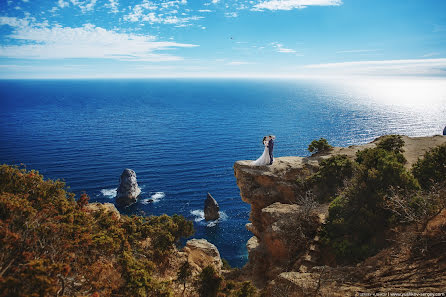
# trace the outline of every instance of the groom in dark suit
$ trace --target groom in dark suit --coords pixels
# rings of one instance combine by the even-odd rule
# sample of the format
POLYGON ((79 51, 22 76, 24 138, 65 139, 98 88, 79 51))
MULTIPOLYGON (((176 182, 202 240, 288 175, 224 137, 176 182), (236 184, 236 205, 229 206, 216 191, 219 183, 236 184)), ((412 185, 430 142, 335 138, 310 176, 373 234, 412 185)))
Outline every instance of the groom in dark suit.
POLYGON ((274 143, 273 136, 271 135, 269 135, 268 147, 269 153, 270 161, 269 165, 272 165, 273 161, 273 153, 274 143))

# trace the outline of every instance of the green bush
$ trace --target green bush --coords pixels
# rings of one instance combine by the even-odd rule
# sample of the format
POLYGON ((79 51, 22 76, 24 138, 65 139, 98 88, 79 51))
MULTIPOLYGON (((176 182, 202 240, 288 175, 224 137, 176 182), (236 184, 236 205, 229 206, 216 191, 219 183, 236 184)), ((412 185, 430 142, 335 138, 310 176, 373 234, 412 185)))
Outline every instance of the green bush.
POLYGON ((420 159, 414 164, 412 168, 412 172, 415 177, 419 182, 424 189, 428 189, 432 186, 436 184, 443 184, 446 180, 446 144, 436 147, 429 151, 425 153, 424 157, 420 159))
POLYGON ((257 295, 257 291, 255 287, 253 286, 251 282, 247 281, 248 282, 243 282, 241 288, 235 292, 234 296, 237 297, 254 297, 257 295))
POLYGON ((348 186, 330 203, 328 221, 324 228, 324 242, 333 248, 340 262, 354 262, 359 261, 375 253, 385 246, 378 239, 391 223, 392 213, 386 206, 386 198, 392 194, 392 190, 396 188, 403 193, 413 193, 419 190, 418 181, 403 167, 406 160, 398 149, 389 150, 379 147, 362 150, 358 152, 355 161, 355 168, 353 176, 348 186))
POLYGON ((332 146, 328 144, 328 142, 325 138, 321 138, 318 140, 313 140, 309 146, 308 145, 308 150, 313 153, 313 152, 316 153, 327 151, 332 149, 332 146))
POLYGON ((336 155, 322 161, 318 170, 313 176, 309 178, 309 184, 317 189, 317 197, 320 202, 326 202, 332 200, 332 197, 336 194, 338 190, 342 188, 344 184, 344 181, 349 179, 352 177, 354 164, 346 155, 336 155))
POLYGON ((377 145, 378 148, 381 148, 388 151, 392 151, 396 153, 400 153, 404 152, 403 147, 405 143, 403 139, 402 141, 402 136, 398 135, 387 135, 382 137, 377 145))
POLYGON ((216 272, 212 266, 206 266, 199 275, 198 278, 198 288, 199 296, 202 297, 215 297, 219 291, 221 283, 222 283, 222 279, 216 272))

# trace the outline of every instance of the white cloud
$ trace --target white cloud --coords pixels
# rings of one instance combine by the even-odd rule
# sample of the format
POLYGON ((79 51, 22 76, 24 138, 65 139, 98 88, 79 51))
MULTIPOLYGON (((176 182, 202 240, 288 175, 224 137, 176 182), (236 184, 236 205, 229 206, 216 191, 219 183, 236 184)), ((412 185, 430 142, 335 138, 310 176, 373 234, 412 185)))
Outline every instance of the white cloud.
POLYGON ((177 16, 179 13, 180 5, 184 5, 188 2, 184 0, 172 0, 165 2, 158 3, 152 2, 148 0, 144 0, 141 4, 137 4, 132 8, 130 13, 124 16, 124 20, 132 22, 147 22, 151 24, 165 24, 176 25, 176 27, 184 27, 189 26, 191 21, 195 21, 204 18, 201 16, 187 16, 186 12, 181 13, 182 16, 177 16))
POLYGON ((197 11, 202 12, 208 12, 206 13, 214 12, 212 10, 206 9, 201 9, 197 11))
POLYGON ((440 53, 438 52, 429 52, 431 53, 427 53, 422 56, 423 57, 431 57, 440 55, 440 53))
POLYGON ((343 62, 339 63, 315 64, 304 66, 304 69, 320 74, 345 75, 446 75, 446 58, 441 58, 439 59, 418 59, 396 60, 368 61, 343 62))
POLYGON ((168 61, 181 60, 181 57, 169 54, 158 53, 161 51, 178 48, 186 48, 195 47, 198 45, 177 43, 170 41, 156 41, 156 37, 143 35, 120 33, 102 28, 91 24, 86 24, 81 27, 64 27, 57 25, 50 28, 47 23, 41 24, 30 23, 29 20, 6 17, 0 17, 0 25, 7 25, 13 28, 13 32, 7 38, 20 41, 20 45, 4 45, 0 47, 0 57, 27 59, 54 59, 77 58, 101 58, 134 61, 168 61))
POLYGON ((294 49, 286 48, 280 43, 275 42, 270 44, 275 48, 277 52, 284 53, 296 53, 296 51, 294 49))
POLYGON ((82 13, 85 13, 93 10, 96 4, 97 0, 84 0, 86 1, 73 0, 67 1, 69 0, 58 0, 58 6, 61 8, 69 7, 70 6, 70 2, 75 8, 76 6, 79 7, 81 9, 82 13))
POLYGON ((234 66, 241 65, 245 65, 254 64, 254 63, 242 61, 233 61, 226 64, 229 65, 236 65, 234 66))
POLYGON ((230 18, 234 18, 238 17, 238 13, 236 12, 227 12, 223 15, 225 15, 225 17, 230 18))
POLYGON ((346 50, 338 51, 335 53, 361 53, 374 52, 381 51, 381 49, 358 49, 354 50, 346 50))
POLYGON ((108 2, 105 6, 108 8, 110 8, 110 11, 113 13, 117 13, 119 12, 118 7, 119 5, 118 0, 109 0, 109 4, 108 2))
POLYGON ((69 2, 67 1, 62 0, 58 0, 58 6, 61 8, 67 7, 69 6, 69 2))
POLYGON ((263 1, 256 4, 251 9, 257 11, 270 10, 284 10, 301 9, 305 8, 309 6, 338 6, 342 4, 342 0, 266 0, 268 1, 263 1))

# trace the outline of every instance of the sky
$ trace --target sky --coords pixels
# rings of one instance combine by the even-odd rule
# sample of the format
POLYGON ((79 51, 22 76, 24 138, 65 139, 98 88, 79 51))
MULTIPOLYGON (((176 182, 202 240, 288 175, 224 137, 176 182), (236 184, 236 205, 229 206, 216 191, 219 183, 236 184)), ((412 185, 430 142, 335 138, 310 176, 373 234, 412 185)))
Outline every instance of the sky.
POLYGON ((0 0, 0 78, 94 78, 171 77, 300 77, 348 75, 367 76, 409 76, 446 77, 446 1, 440 0, 176 0, 0 0))

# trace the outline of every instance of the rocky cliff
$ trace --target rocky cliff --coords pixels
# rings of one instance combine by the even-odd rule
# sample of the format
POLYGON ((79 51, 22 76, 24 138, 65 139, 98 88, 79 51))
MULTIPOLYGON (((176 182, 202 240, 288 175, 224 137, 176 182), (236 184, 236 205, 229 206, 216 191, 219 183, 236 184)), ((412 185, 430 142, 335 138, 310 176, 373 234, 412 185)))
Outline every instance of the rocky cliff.
MULTIPOLYGON (((380 282, 391 288, 411 288, 403 285, 407 281, 413 282, 415 275, 406 272, 410 265, 414 267, 429 266, 425 260, 409 264, 401 253, 392 258, 389 250, 383 252, 357 266, 340 268, 323 266, 320 259, 319 231, 328 215, 328 204, 319 205, 309 210, 307 193, 299 182, 314 174, 318 169, 321 161, 334 155, 346 155, 353 160, 356 152, 363 149, 376 147, 379 139, 367 144, 342 148, 335 148, 326 153, 319 153, 309 157, 280 157, 275 159, 275 163, 270 166, 252 166, 250 161, 239 161, 234 164, 234 172, 242 200, 251 205, 250 222, 246 227, 254 236, 246 243, 250 259, 244 270, 259 287, 266 287, 269 296, 302 296, 320 294, 327 296, 336 291, 340 296, 379 287, 380 282), (385 266, 393 261, 394 266, 385 266)), ((446 143, 446 136, 421 137, 413 138, 404 136, 404 155, 407 160, 406 167, 410 168, 429 149, 446 143)), ((436 258, 437 267, 420 273, 424 278, 425 289, 438 289, 433 281, 446 267, 443 258, 441 266, 436 258)), ((446 285, 446 277, 442 276, 439 281, 446 285)), ((417 285, 422 282, 418 279, 417 285)))

